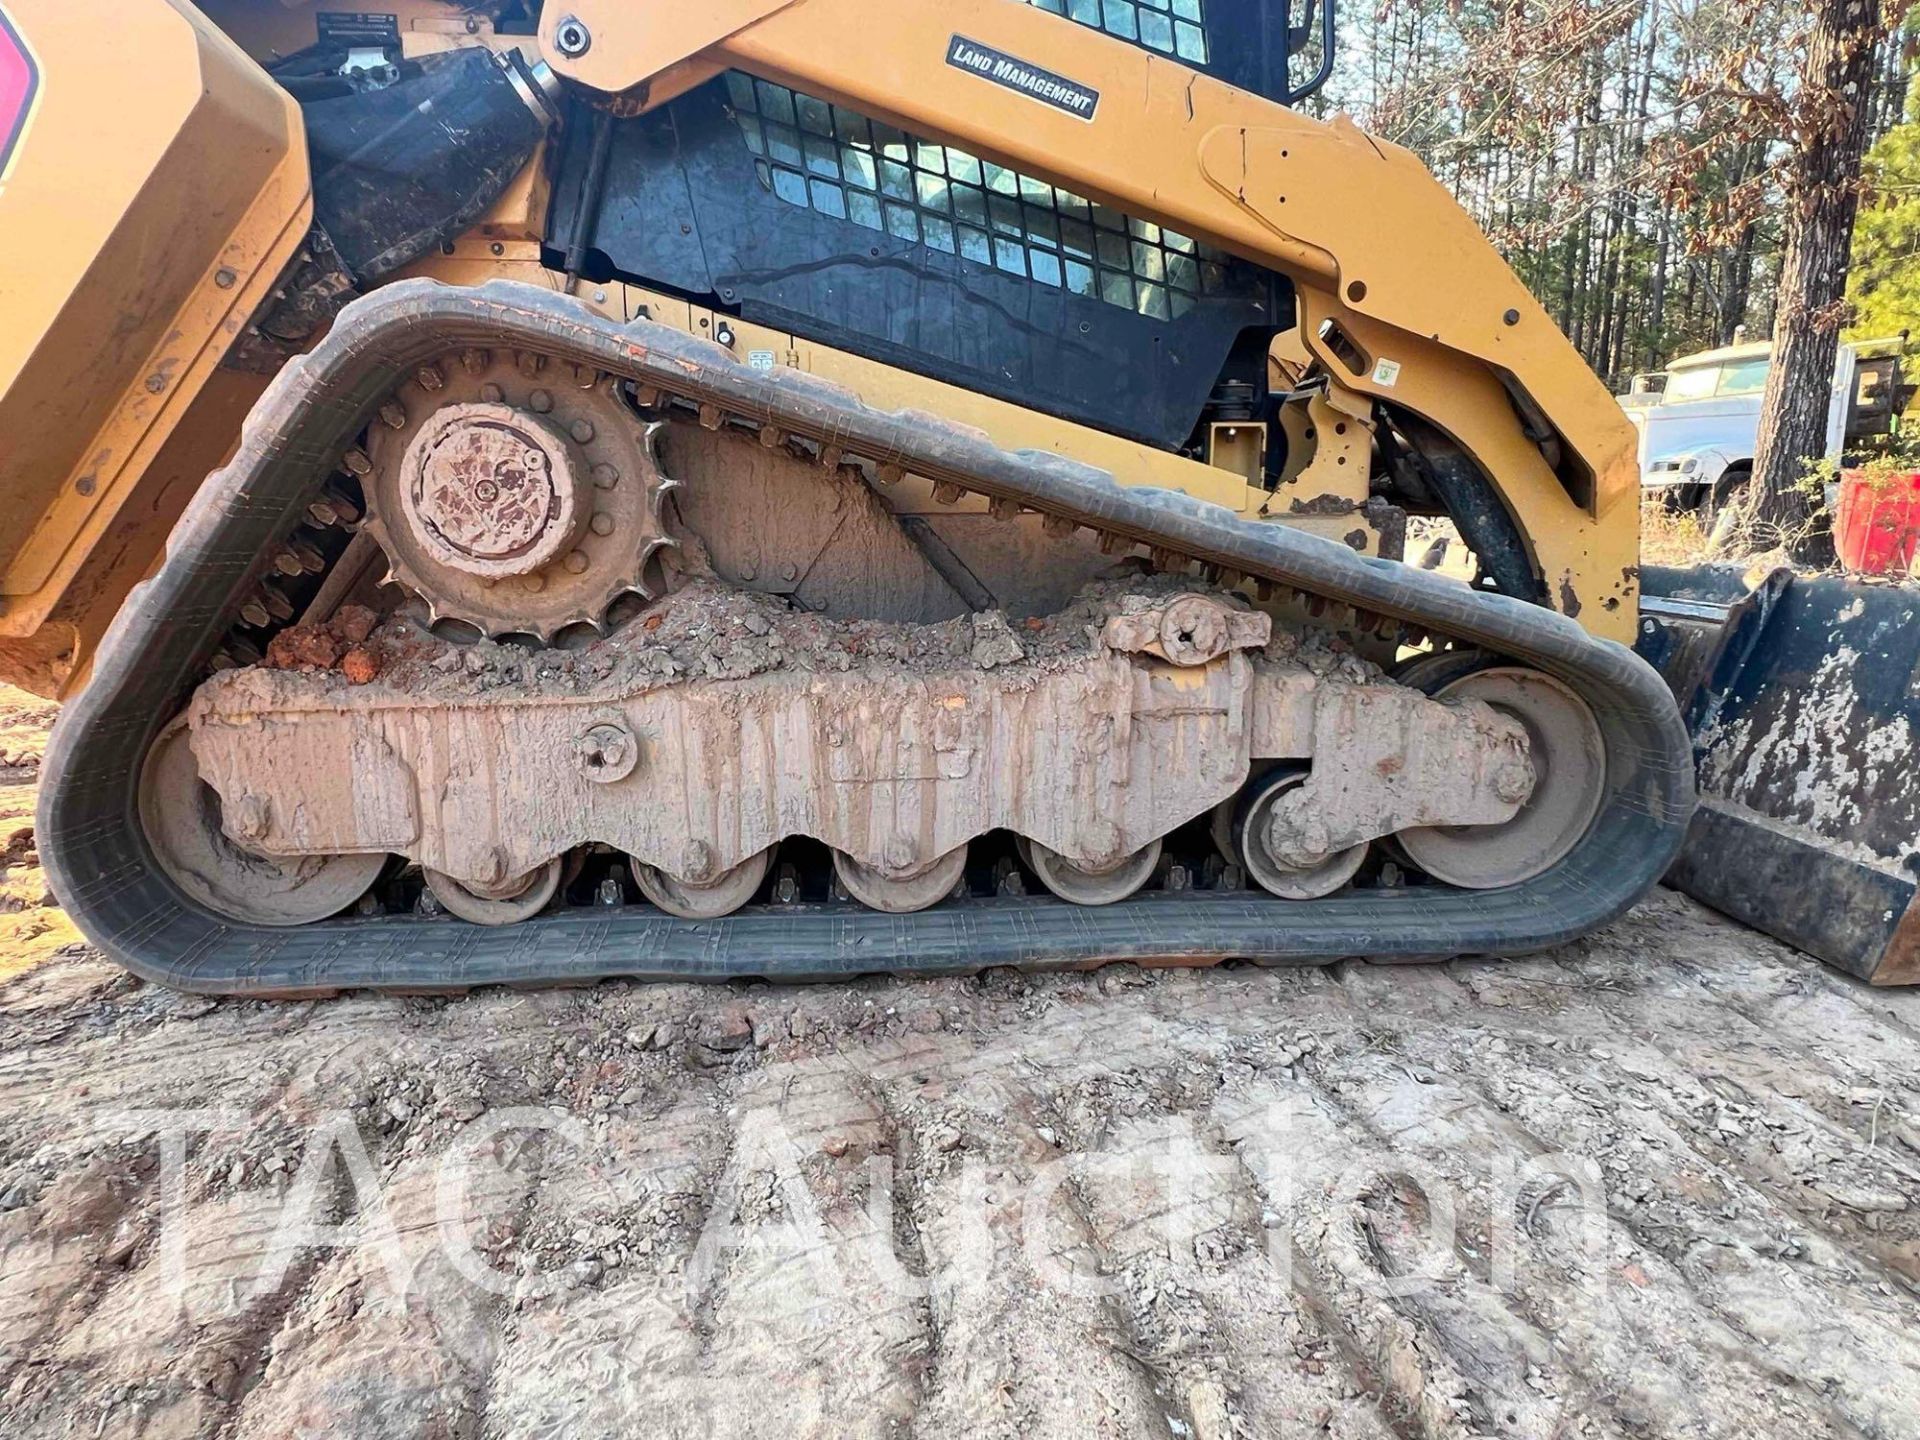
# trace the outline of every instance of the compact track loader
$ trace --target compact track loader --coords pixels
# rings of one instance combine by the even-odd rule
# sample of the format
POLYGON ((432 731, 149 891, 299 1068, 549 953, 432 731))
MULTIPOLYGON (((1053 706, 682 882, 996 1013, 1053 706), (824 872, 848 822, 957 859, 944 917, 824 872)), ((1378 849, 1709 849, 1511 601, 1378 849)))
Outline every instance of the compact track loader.
POLYGON ((38 842, 59 897, 97 945, 139 974, 192 990, 282 994, 646 977, 816 978, 879 971, 1509 954, 1567 941, 1624 913, 1668 868, 1695 808, 1690 740, 1668 686, 1628 647, 1639 626, 1635 436, 1615 402, 1452 199, 1405 151, 1291 108, 1332 64, 1333 15, 1241 0, 394 0, 363 10, 352 0, 0 0, 0 675, 68 698, 45 765, 38 842), (1409 524, 1447 516, 1478 560, 1473 584, 1402 564, 1409 524))

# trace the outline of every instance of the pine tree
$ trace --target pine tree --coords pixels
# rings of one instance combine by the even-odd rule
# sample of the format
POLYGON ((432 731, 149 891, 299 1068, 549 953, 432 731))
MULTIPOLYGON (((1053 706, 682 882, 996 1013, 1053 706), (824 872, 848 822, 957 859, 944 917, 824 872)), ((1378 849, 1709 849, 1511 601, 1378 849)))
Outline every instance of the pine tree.
POLYGON ((1867 193, 1855 227, 1852 270, 1847 294, 1854 312, 1850 332, 1860 338, 1883 338, 1907 331, 1920 338, 1920 107, 1908 104, 1908 118, 1888 132, 1871 150, 1866 159, 1867 193))
POLYGON ((1814 14, 1794 106, 1795 148, 1787 170, 1787 227, 1779 279, 1773 357, 1763 402, 1751 492, 1736 528, 1762 540, 1784 538, 1799 559, 1818 562, 1831 557, 1831 534, 1813 525, 1815 506, 1804 482, 1809 465, 1827 453, 1829 407, 1841 329, 1847 314, 1845 297, 1862 162, 1869 138, 1869 103, 1878 48, 1887 31, 1880 0, 1821 0, 1814 14))

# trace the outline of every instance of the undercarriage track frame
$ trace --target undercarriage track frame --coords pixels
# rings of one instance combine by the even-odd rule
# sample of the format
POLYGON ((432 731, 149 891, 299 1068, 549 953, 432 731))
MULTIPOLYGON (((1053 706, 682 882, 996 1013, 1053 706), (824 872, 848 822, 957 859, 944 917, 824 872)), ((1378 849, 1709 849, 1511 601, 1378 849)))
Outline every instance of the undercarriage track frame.
POLYGON ((1049 453, 1000 451, 987 436, 921 413, 873 411, 847 391, 796 371, 753 369, 719 346, 646 321, 621 326, 569 297, 510 281, 463 289, 416 280, 387 287, 347 308, 319 348, 285 368, 253 411, 234 459, 203 486, 174 529, 164 566, 133 593, 102 644, 90 686, 62 714, 47 753, 37 833, 53 889, 85 933, 114 960, 147 979, 192 992, 290 995, 354 989, 437 990, 495 984, 586 983, 605 978, 826 980, 868 973, 968 973, 995 966, 1078 969, 1109 962, 1318 964, 1354 956, 1393 961, 1521 953, 1565 943, 1620 916, 1661 877, 1682 840, 1695 803, 1690 741, 1665 684, 1627 647, 1589 637, 1572 619, 1168 491, 1122 487, 1104 472, 1049 453), (162 727, 181 708, 271 554, 392 391, 427 361, 460 347, 507 345, 625 377, 641 389, 700 407, 702 422, 762 424, 893 475, 902 471, 1110 533, 1180 558, 1381 616, 1535 667, 1562 680, 1591 705, 1607 746, 1608 794, 1592 830, 1564 861, 1534 880, 1507 890, 1381 889, 1295 902, 1240 892, 1169 892, 1098 909, 1027 897, 963 900, 910 916, 810 905, 746 910, 717 921, 682 921, 645 906, 561 910, 508 929, 490 929, 409 915, 345 918, 290 930, 247 927, 212 916, 184 897, 155 861, 137 816, 140 763, 162 727))

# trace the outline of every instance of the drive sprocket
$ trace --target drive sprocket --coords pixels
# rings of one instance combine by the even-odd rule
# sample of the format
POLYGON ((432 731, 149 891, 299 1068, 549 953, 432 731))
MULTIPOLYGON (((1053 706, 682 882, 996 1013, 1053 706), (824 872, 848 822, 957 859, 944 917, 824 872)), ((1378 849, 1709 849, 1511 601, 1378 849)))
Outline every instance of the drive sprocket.
POLYGON ((663 520, 663 504, 675 485, 662 473, 654 442, 655 428, 631 414, 611 377, 589 369, 551 363, 531 353, 469 349, 420 367, 379 413, 362 452, 348 455, 348 467, 360 472, 367 501, 366 527, 386 554, 394 581, 426 604, 432 624, 460 623, 486 636, 531 635, 548 642, 570 627, 608 628, 613 607, 629 594, 651 599, 665 592, 662 555, 678 546, 663 520))

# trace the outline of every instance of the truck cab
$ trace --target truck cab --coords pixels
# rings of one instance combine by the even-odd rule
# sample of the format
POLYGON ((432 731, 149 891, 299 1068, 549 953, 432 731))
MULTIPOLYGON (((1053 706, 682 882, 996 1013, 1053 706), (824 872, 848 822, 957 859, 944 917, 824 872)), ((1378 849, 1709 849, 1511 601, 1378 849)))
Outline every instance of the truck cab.
MULTIPOLYGON (((1658 376, 1637 376, 1620 404, 1638 431, 1643 494, 1660 496, 1673 508, 1718 510, 1745 485, 1752 472, 1764 394, 1772 362, 1772 343, 1760 342, 1718 348, 1679 358, 1658 376)), ((1902 381, 1901 356, 1905 336, 1841 344, 1829 393, 1826 457, 1837 461, 1860 444, 1890 432, 1913 389, 1902 381)))

